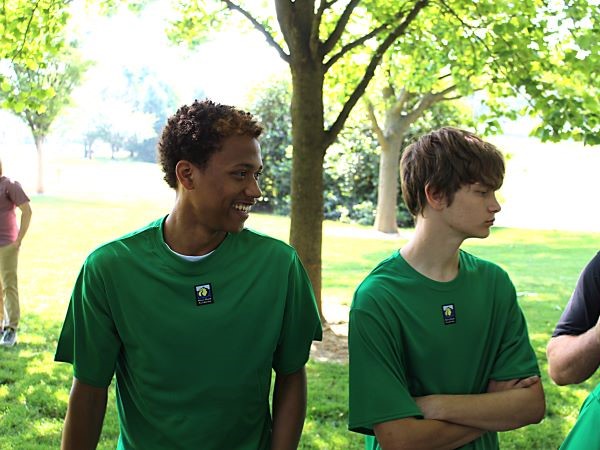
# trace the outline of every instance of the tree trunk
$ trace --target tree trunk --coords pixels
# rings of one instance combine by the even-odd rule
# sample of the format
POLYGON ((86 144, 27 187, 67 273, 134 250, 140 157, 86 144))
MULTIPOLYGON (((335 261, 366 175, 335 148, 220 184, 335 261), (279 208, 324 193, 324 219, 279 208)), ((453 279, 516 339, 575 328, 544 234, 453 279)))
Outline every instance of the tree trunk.
POLYGON ((43 154, 42 149, 45 138, 41 136, 34 136, 35 143, 37 152, 37 186, 36 191, 39 195, 44 193, 44 188, 43 165, 43 154))
POLYGON ((411 115, 402 114, 402 108, 393 107, 387 111, 385 129, 377 135, 381 148, 378 187, 378 196, 375 223, 376 230, 386 233, 397 233, 397 210, 400 160, 401 152, 401 146, 408 131, 415 118, 411 115))
POLYGON ((321 317, 324 322, 321 303, 321 281, 323 204, 323 163, 325 151, 325 135, 323 129, 323 104, 322 100, 323 78, 319 65, 313 66, 313 70, 306 70, 311 63, 304 61, 302 70, 295 70, 294 64, 291 65, 292 74, 293 92, 291 108, 293 153, 292 162, 290 244, 296 249, 312 283, 321 317))
POLYGON ((385 142, 381 147, 379 170, 378 191, 375 224, 374 224, 376 230, 384 233, 397 233, 397 219, 398 181, 398 173, 400 154, 400 143, 395 139, 386 138, 385 142))

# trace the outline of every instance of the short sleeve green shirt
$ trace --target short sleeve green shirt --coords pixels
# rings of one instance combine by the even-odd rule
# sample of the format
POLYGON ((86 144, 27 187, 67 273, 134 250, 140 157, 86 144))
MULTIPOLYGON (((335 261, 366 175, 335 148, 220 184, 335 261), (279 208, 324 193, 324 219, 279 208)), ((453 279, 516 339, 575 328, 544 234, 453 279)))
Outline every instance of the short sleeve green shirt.
MULTIPOLYGON (((350 312, 349 335, 350 369, 349 429, 372 436, 374 424, 407 417, 422 418, 422 414, 412 397, 436 394, 474 394, 486 392, 489 379, 504 380, 527 377, 539 373, 536 357, 529 341, 525 319, 517 302, 515 290, 507 274, 497 266, 461 251, 458 276, 450 282, 437 282, 427 278, 412 268, 397 252, 374 269, 357 289, 350 312)), ((497 434, 489 432, 464 447, 470 449, 498 449, 497 434)), ((375 439, 371 438, 372 448, 379 448, 375 439)))
POLYGON ((87 259, 76 282, 54 359, 72 363, 75 377, 84 383, 100 387, 107 387, 116 372, 117 404, 120 422, 119 449, 163 450, 168 449, 269 449, 271 434, 269 394, 272 369, 284 375, 302 369, 307 360, 312 340, 321 340, 321 328, 314 296, 308 279, 295 251, 284 243, 248 230, 229 235, 215 251, 200 261, 190 262, 174 254, 165 244, 162 235, 162 219, 146 227, 97 249, 87 259))
POLYGON ((600 385, 598 385, 587 398, 583 404, 575 425, 571 430, 562 444, 559 450, 579 450, 600 449, 600 434, 598 430, 600 423, 600 385))

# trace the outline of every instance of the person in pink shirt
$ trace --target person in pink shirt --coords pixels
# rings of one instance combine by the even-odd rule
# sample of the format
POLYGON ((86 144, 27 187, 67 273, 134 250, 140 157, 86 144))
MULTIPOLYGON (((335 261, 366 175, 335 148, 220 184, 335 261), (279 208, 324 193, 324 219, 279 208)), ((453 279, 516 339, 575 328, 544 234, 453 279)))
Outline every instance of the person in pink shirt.
POLYGON ((13 347, 16 342, 16 337, 20 316, 17 270, 19 249, 22 241, 29 227, 32 214, 29 199, 18 182, 3 176, 2 171, 2 164, 0 160, 0 281, 2 292, 0 296, 0 346, 13 347), (15 210, 18 206, 20 210, 20 226, 18 226, 15 210))

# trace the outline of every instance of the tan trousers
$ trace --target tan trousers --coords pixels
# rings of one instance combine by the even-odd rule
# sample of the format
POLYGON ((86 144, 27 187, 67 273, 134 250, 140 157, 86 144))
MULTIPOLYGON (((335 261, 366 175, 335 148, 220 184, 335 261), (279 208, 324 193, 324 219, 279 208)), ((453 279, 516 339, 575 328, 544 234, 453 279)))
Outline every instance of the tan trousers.
POLYGON ((18 249, 12 244, 0 247, 0 282, 2 291, 0 297, 0 323, 5 327, 10 327, 17 330, 20 317, 20 313, 18 289, 17 269, 18 261, 18 249))

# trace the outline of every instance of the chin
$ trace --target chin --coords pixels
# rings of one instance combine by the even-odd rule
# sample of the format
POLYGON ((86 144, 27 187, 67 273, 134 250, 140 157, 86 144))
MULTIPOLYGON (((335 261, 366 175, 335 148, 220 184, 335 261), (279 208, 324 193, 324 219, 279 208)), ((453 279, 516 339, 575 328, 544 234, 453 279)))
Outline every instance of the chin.
POLYGON ((229 233, 238 233, 242 231, 245 227, 245 222, 243 222, 240 224, 232 225, 227 227, 224 231, 228 232, 229 233))

